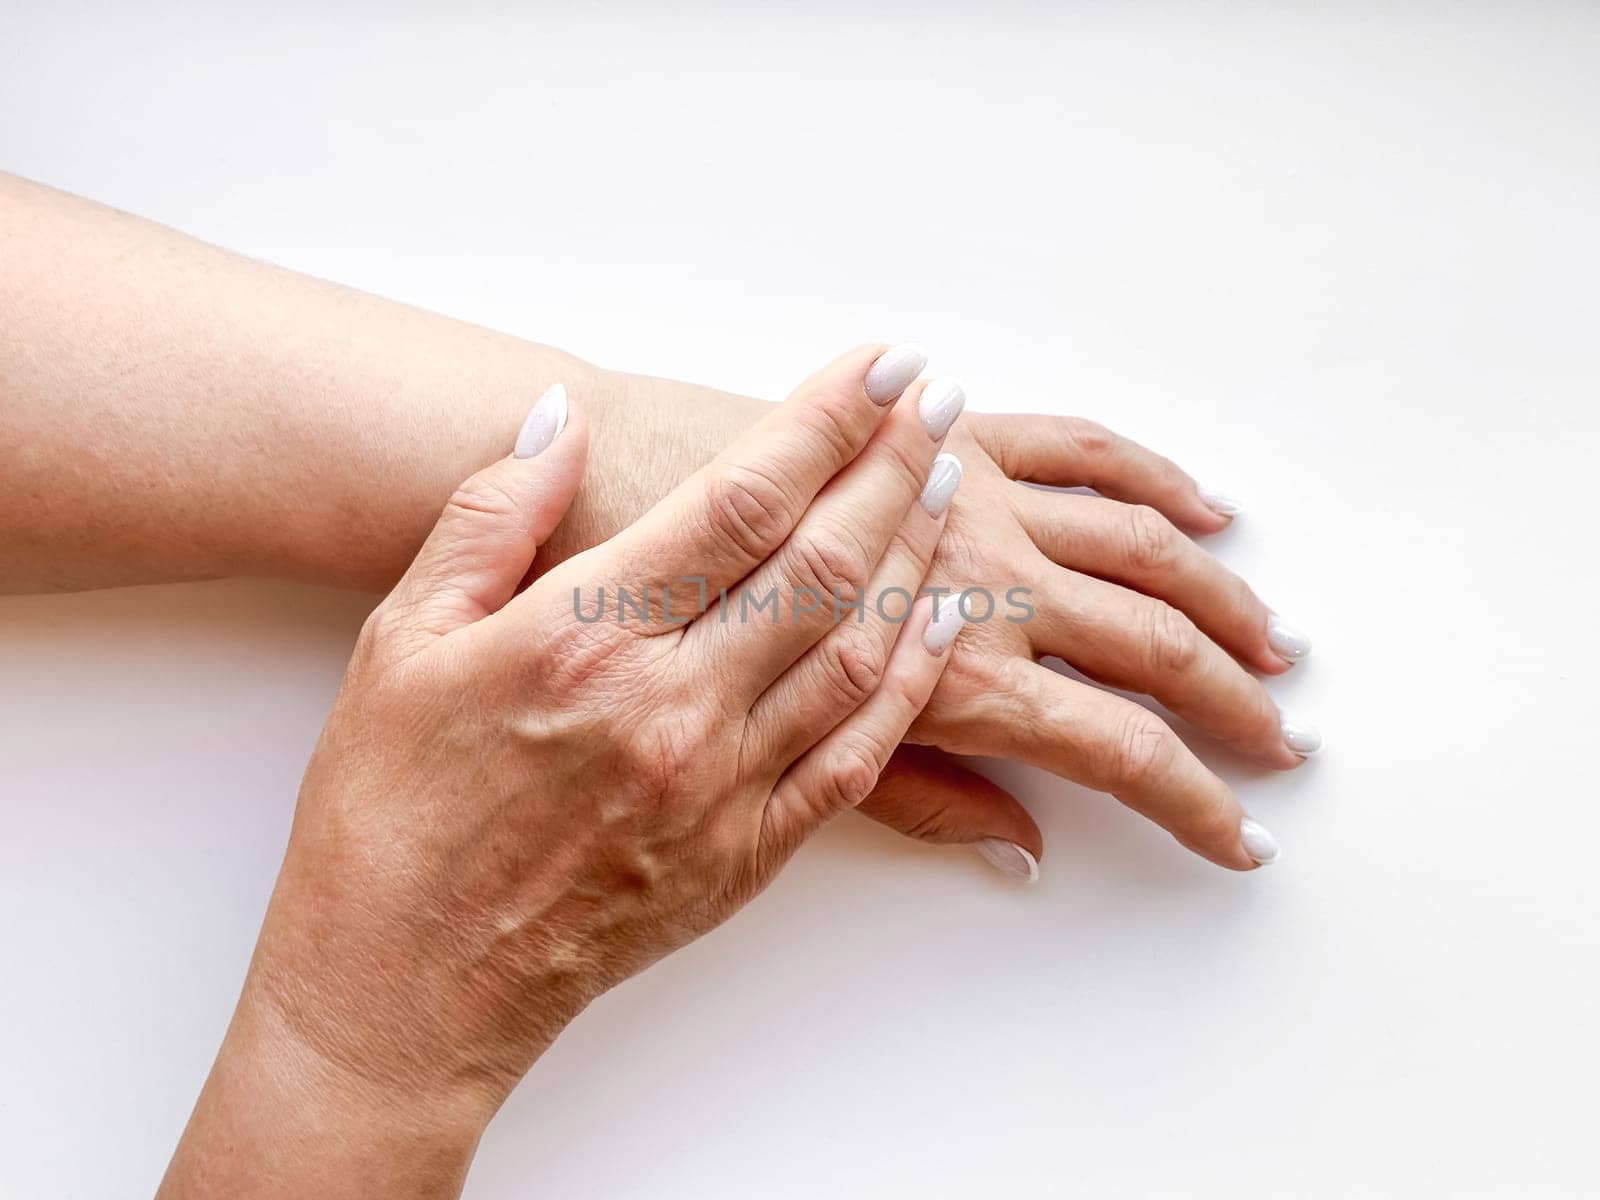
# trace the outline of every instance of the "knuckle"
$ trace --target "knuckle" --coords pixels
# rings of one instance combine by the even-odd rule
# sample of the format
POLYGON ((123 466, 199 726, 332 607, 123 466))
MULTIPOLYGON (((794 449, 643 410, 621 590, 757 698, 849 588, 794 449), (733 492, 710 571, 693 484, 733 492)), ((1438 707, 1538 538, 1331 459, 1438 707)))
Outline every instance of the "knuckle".
POLYGON ((1109 772, 1120 784, 1141 790, 1159 784, 1169 772, 1176 753, 1175 736, 1156 718, 1141 710, 1124 718, 1109 749, 1109 772))
POLYGON ((847 739, 837 746, 830 758, 829 770, 826 775, 828 793, 825 799, 831 808, 840 810, 857 807, 876 787, 882 764, 874 750, 864 742, 856 739, 847 739))
POLYGON ((381 668, 384 663, 392 660, 396 645, 402 641, 404 614, 392 593, 375 607, 365 619, 357 637, 351 659, 351 671, 365 675, 381 668))
POLYGON ((613 670, 614 659, 626 649, 628 639, 618 636, 617 626, 607 623, 584 623, 570 617, 548 623, 534 638, 525 657, 525 668, 543 693, 569 697, 590 687, 613 670))
POLYGON ((943 566, 942 574, 953 580, 976 582, 980 571, 986 565, 1014 567, 1018 564, 998 559, 1001 547, 996 544, 993 522, 982 512, 977 520, 953 504, 946 524, 935 545, 934 560, 943 566))
POLYGON ((850 709, 857 707, 876 691, 886 671, 889 652, 880 639, 868 630, 852 625, 838 625, 822 645, 826 674, 834 695, 850 709))
POLYGON ((1128 506, 1126 513, 1125 550, 1130 566, 1142 574, 1163 573, 1173 567, 1177 548, 1177 534, 1170 522, 1154 508, 1144 505, 1128 506))
POLYGON ((962 821, 959 809, 948 800, 941 797, 928 800, 912 821, 899 830, 906 836, 930 844, 947 844, 965 840, 966 824, 962 821))
POLYGON ((716 532, 730 541, 739 552, 752 558, 764 558, 787 534, 793 523, 794 505, 788 490, 775 478, 760 468, 738 463, 729 463, 717 468, 710 477, 708 495, 710 520, 716 532))
POLYGON ((677 792, 692 774, 696 762, 700 760, 706 739, 703 723, 694 715, 686 712, 657 715, 637 725, 627 737, 622 756, 623 764, 630 778, 648 795, 659 797, 677 792))
POLYGON ((957 436, 969 435, 1009 478, 1020 474, 1025 448, 1035 443, 1053 444, 1054 439, 1046 434, 1046 418, 1016 414, 988 414, 967 412, 953 433, 957 436))
POLYGON ((1264 639, 1266 626, 1270 615, 1267 607, 1243 578, 1230 573, 1226 589, 1230 596, 1234 611, 1244 615, 1253 624, 1259 624, 1264 639))
MULTIPOLYGON (((883 466, 893 474, 895 488, 909 496, 916 496, 922 491, 929 469, 926 453, 919 448, 915 448, 904 439, 896 437, 884 439, 882 452, 883 466)), ((915 436, 921 439, 921 446, 928 446, 928 438, 919 430, 915 436)))
POLYGON ((1277 705, 1264 687, 1252 679, 1249 688, 1249 723, 1259 744, 1275 749, 1281 745, 1284 739, 1282 717, 1277 705))
POLYGON ((366 618, 358 635, 351 659, 352 668, 384 672, 411 658, 416 651, 428 644, 432 636, 427 627, 427 614, 422 597, 398 591, 386 597, 366 618))
POLYGON ((861 396, 852 388, 830 388, 820 402, 806 405, 799 414, 798 421, 806 441, 822 451, 821 460, 842 465, 854 458, 860 448, 862 415, 868 408, 861 404, 861 396))
POLYGON ((1175 607, 1159 602, 1151 602, 1147 609, 1148 615, 1145 619, 1145 636, 1148 667, 1156 674, 1178 676, 1186 674, 1196 667, 1201 653, 1200 635, 1192 620, 1175 607))
POLYGON ((476 520, 487 517, 497 520, 515 519, 519 515, 520 507, 515 498, 490 476, 481 473, 470 477, 456 487, 445 506, 446 518, 454 517, 476 520))
POLYGON ((418 630, 414 607, 391 594, 368 614, 356 639, 341 690, 352 687, 373 697, 386 697, 401 706, 401 710, 412 710, 417 702, 416 687, 426 681, 428 686, 449 686, 437 671, 449 661, 438 656, 424 656, 418 653, 430 644, 431 636, 418 630))
POLYGON ((866 583, 871 564, 867 560, 866 550, 859 540, 837 530, 818 529, 797 537, 790 543, 794 581, 800 588, 809 588, 824 597, 834 596, 853 600, 866 583))
POLYGON ((378 651, 389 639, 397 621, 397 600, 392 592, 372 609, 363 622, 357 638, 357 651, 369 653, 378 651))
POLYGON ((1227 792, 1220 787, 1204 796, 1195 798, 1184 815, 1184 824, 1191 840, 1201 845, 1217 850, 1224 850, 1235 843, 1239 836, 1239 817, 1227 792))
POLYGON ((1006 446, 1007 420, 1005 414, 994 414, 971 412, 964 414, 965 431, 977 444, 998 459, 1004 453, 1000 448, 1006 446))
POLYGON ((1107 456, 1114 450, 1118 438, 1109 429, 1095 422, 1079 417, 1067 417, 1062 419, 1061 433, 1064 439, 1080 457, 1099 458, 1107 456))

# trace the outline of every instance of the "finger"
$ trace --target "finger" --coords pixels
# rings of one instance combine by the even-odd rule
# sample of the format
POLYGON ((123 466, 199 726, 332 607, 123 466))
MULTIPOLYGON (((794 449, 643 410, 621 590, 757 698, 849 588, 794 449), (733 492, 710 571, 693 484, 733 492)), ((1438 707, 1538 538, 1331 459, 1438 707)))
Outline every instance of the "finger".
POLYGON ((782 774, 773 788, 762 819, 761 853, 771 862, 783 862, 821 823, 867 799, 903 736, 930 696, 950 657, 950 648, 964 621, 957 603, 940 604, 936 618, 932 598, 922 598, 902 630, 881 683, 866 702, 782 774))
POLYGON ((529 572, 538 546, 549 537, 568 509, 580 483, 587 456, 587 432, 581 419, 570 419, 566 390, 557 382, 540 397, 528 415, 511 454, 471 476, 456 489, 414 561, 385 603, 411 633, 438 636, 479 620, 505 606, 529 572))
MULTIPOLYGON (((842 357, 803 383, 786 401, 609 543, 601 561, 619 585, 651 597, 668 588, 679 602, 695 593, 712 596, 737 582, 780 547, 824 486, 862 451, 896 400, 926 364, 926 353, 913 343, 892 347, 866 346, 842 357)), ((658 624, 679 627, 683 622, 658 613, 658 624)), ((685 610, 681 601, 673 609, 680 618, 685 610)))
POLYGON ((1117 688, 1149 694, 1174 713, 1265 766, 1286 770, 1299 766, 1308 754, 1291 749, 1287 737, 1305 732, 1302 725, 1287 726, 1263 685, 1199 630, 1191 619, 1171 605, 1105 581, 1066 571, 1052 570, 1040 593, 1028 634, 1036 652, 1059 656, 1090 675, 1117 688))
POLYGON ((1059 487, 1089 486, 1108 498, 1153 506, 1183 529, 1207 534, 1223 529, 1240 510, 1238 503, 1225 495, 1201 489, 1196 482, 1173 462, 1093 422, 1081 418, 1025 414, 975 415, 970 428, 1010 478, 1059 487))
POLYGON ((1088 496, 1052 494, 1022 488, 1015 498, 1020 519, 1035 545, 1057 564, 1124 585, 1162 600, 1187 614, 1200 629, 1244 664, 1268 674, 1279 674, 1293 665, 1274 650, 1269 638, 1270 611, 1247 584, 1184 534, 1156 509, 1088 496))
POLYGON ((953 758, 931 747, 903 745, 895 751, 876 788, 859 806, 859 812, 909 837, 932 844, 970 844, 1003 875, 1025 882, 1037 881, 1042 853, 1042 834, 1025 808, 1009 793, 985 777, 958 764, 953 758))
POLYGON ((1247 817, 1226 785, 1203 766, 1164 722, 1134 702, 1068 678, 1038 664, 1016 657, 1006 663, 998 692, 972 715, 974 732, 1003 755, 1044 768, 1082 785, 1109 794, 1170 832, 1181 844, 1220 866, 1246 871, 1276 858, 1276 845, 1262 826, 1247 817))
POLYGON ((840 619, 751 705, 745 729, 746 752, 760 759, 791 763, 870 696, 879 684, 903 622, 908 619, 936 548, 948 506, 961 477, 960 461, 952 454, 938 455, 920 498, 911 506, 853 613, 841 612, 840 619))
MULTIPOLYGON (((738 663, 735 700, 746 707, 838 623, 837 618, 861 603, 873 603, 866 591, 898 528, 907 520, 920 529, 913 509, 930 476, 933 459, 965 401, 962 389, 952 382, 934 381, 924 388, 915 384, 859 456, 824 488, 780 548, 728 596, 726 608, 706 615, 688 635, 708 661, 738 663), (772 602, 772 612, 759 607, 772 602)), ((921 542, 929 555, 936 530, 927 529, 921 542)), ((841 719, 850 708, 834 708, 833 720, 841 719)))

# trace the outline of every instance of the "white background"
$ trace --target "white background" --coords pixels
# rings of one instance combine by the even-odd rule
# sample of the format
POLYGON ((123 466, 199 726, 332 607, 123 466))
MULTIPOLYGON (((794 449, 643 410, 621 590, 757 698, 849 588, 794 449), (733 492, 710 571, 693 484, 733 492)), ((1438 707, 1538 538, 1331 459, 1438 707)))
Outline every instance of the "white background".
MULTIPOLYGON (((788 11, 655 5, 18 5, 0 16, 0 167, 102 199, 249 253, 553 343, 602 362, 775 397, 816 364, 868 337, 923 339, 981 407, 1086 413, 1160 448, 1249 507, 1215 549, 1317 643, 1311 660, 1271 686, 1287 710, 1320 723, 1329 749, 1303 771, 1268 778, 1206 752, 1285 845, 1282 864, 1244 878, 1208 867, 1111 802, 1026 768, 998 767, 1039 818, 1049 846, 1037 888, 1007 885, 966 852, 919 849, 856 819, 833 828, 740 919, 595 1005, 538 1066, 491 1129, 468 1187, 469 1197, 1595 1195, 1597 1102, 1594 679, 1600 13, 1594 5, 998 5, 795 6, 788 11)), ((240 582, 0 602, 0 1194, 18 1197, 138 1196, 153 1189, 226 1024, 285 836, 296 785, 368 599, 283 585, 240 582)))

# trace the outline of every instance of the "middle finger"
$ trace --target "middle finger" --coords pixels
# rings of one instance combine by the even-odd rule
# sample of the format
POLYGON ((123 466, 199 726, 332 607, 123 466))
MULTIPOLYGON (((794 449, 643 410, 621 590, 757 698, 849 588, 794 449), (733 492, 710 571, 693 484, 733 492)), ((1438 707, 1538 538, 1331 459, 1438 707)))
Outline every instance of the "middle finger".
POLYGON ((1272 613, 1249 586, 1152 508, 1091 496, 1057 494, 1021 487, 1013 498, 1025 529, 1038 548, 1059 565, 1116 582, 1162 600, 1188 614, 1203 631, 1243 663, 1266 674, 1280 674, 1293 664, 1273 649, 1269 638, 1272 613))

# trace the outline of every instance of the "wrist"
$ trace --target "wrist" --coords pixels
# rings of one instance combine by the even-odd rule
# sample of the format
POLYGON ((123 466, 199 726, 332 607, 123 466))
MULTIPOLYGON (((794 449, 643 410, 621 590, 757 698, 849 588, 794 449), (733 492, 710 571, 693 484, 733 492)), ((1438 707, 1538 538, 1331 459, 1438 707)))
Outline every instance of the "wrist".
POLYGON ((766 402, 680 381, 589 367, 578 387, 567 388, 588 419, 591 466, 572 505, 551 539, 541 548, 534 568, 538 573, 617 534, 759 420, 773 406, 766 402))
POLYGON ((491 1087, 462 1086, 454 1089, 401 1088, 325 1057, 295 1030, 271 1001, 254 993, 248 985, 159 1193, 162 1200, 217 1195, 260 1197, 315 1195, 329 1200, 372 1195, 400 1198, 458 1196, 482 1133, 503 1096, 491 1087))

